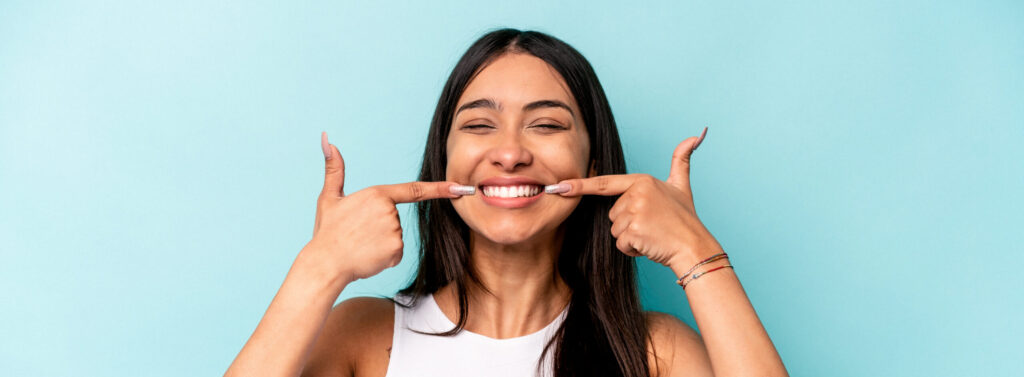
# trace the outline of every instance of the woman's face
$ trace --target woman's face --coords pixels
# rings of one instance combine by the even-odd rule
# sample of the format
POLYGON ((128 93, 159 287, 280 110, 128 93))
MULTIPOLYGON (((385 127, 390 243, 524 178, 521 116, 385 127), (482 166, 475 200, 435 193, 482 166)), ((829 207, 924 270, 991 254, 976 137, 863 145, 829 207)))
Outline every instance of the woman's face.
POLYGON ((473 231, 495 243, 514 244, 529 241, 539 234, 550 234, 568 217, 580 201, 579 197, 569 198, 543 193, 543 186, 556 183, 563 179, 587 177, 589 149, 588 135, 577 104, 562 77, 548 64, 535 56, 519 53, 506 53, 487 65, 469 84, 457 103, 456 114, 447 139, 447 180, 477 187, 477 194, 452 200, 454 208, 473 231))

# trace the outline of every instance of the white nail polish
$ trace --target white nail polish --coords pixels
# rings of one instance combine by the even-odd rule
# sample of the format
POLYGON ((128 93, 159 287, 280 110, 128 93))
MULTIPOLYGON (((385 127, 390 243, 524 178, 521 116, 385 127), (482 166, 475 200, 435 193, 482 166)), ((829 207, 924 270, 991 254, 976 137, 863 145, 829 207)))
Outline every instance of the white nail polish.
POLYGON ((474 186, 454 185, 450 187, 450 192, 454 194, 461 195, 474 195, 476 191, 476 187, 474 186))
POLYGON ((570 184, 563 183, 550 185, 545 186, 544 193, 555 194, 568 192, 571 188, 570 184))

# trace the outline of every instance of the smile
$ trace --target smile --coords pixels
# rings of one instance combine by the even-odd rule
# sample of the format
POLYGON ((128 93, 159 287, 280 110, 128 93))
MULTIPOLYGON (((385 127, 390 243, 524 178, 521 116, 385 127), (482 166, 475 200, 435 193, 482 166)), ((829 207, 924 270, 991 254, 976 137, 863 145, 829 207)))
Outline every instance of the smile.
POLYGON ((540 193, 542 187, 534 185, 517 185, 513 186, 482 186, 482 191, 485 196, 491 197, 510 198, 535 196, 540 193))
POLYGON ((522 208, 530 205, 540 199, 543 187, 538 185, 512 185, 508 186, 481 186, 482 200, 489 205, 504 208, 522 208))

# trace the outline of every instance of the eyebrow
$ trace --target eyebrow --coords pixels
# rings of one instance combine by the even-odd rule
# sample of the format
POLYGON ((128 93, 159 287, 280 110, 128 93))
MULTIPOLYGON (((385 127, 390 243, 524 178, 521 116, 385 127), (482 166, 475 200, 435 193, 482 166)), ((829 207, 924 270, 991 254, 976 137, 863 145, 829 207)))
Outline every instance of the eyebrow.
MULTIPOLYGON (((524 111, 529 111, 541 108, 562 108, 568 111, 575 119, 575 115, 570 107, 562 101, 554 100, 539 100, 527 104, 521 109, 524 111)), ((459 107, 455 114, 455 115, 464 110, 476 108, 487 108, 501 111, 502 109, 499 103, 489 98, 482 98, 467 103, 459 107)))

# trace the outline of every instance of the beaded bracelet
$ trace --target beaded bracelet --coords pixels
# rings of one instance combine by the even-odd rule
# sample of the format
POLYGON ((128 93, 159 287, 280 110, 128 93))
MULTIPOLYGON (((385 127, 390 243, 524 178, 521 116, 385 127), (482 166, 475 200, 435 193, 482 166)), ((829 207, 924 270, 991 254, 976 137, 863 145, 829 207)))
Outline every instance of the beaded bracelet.
POLYGON ((695 270, 700 266, 721 259, 727 259, 728 255, 724 252, 722 252, 711 256, 697 264, 690 269, 677 280, 677 284, 683 285, 683 280, 688 276, 695 270))
POLYGON ((698 278, 708 273, 724 268, 732 268, 734 269, 732 265, 723 265, 725 266, 720 266, 712 269, 695 274, 694 274, 693 278, 686 282, 682 284, 681 285, 684 290, 686 286, 687 285, 698 278))

